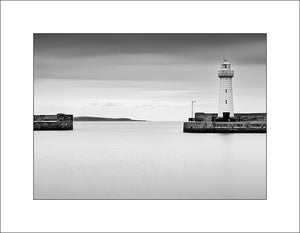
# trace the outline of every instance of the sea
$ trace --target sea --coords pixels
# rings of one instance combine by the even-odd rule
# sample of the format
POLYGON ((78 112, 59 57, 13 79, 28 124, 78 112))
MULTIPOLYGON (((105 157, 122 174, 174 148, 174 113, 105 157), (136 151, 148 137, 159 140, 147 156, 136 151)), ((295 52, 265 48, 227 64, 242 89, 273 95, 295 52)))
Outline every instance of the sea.
POLYGON ((266 163, 267 159, 266 148, 266 134, 217 134, 183 133, 183 122, 148 122, 128 121, 126 122, 74 122, 74 130, 66 131, 34 131, 34 199, 177 199, 266 199, 266 163))

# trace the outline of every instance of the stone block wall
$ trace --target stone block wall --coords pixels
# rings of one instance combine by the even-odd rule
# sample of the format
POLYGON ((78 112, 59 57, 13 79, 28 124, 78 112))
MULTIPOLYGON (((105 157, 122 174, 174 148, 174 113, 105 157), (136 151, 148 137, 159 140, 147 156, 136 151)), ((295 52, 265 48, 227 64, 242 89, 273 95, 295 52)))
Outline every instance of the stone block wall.
POLYGON ((267 114, 265 113, 237 113, 235 114, 234 115, 236 120, 239 121, 267 121, 267 114))
POLYGON ((203 121, 208 122, 215 121, 215 118, 216 120, 218 114, 216 113, 208 113, 198 112, 196 113, 195 114, 195 121, 203 121))
POLYGON ((57 121, 57 115, 34 115, 34 121, 57 121))
POLYGON ((56 115, 34 115, 34 130, 72 130, 73 128, 73 115, 69 115, 60 113, 56 115))
POLYGON ((184 122, 183 130, 184 132, 199 133, 266 133, 266 131, 267 127, 266 122, 260 122, 262 121, 256 122, 206 122, 202 121, 204 122, 184 122))
MULTIPOLYGON (((254 121, 267 121, 267 114, 265 113, 235 113, 234 116, 237 122, 254 121)), ((217 117, 217 113, 208 113, 198 112, 196 113, 195 114, 195 121, 198 122, 213 122, 215 121, 217 117)))

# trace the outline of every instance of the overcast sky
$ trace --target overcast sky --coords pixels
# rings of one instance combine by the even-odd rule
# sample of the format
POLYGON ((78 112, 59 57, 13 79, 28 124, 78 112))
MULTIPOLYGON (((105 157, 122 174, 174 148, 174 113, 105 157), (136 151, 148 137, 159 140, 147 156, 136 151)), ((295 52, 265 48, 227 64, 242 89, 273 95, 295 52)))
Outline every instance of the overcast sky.
POLYGON ((219 79, 217 73, 225 56, 232 64, 232 68, 235 72, 233 83, 234 112, 266 112, 266 34, 34 34, 34 108, 35 114, 55 114, 59 112, 69 113, 75 116, 127 117, 135 119, 158 120, 186 120, 191 114, 191 101, 195 99, 194 111, 203 112, 217 112, 219 79))

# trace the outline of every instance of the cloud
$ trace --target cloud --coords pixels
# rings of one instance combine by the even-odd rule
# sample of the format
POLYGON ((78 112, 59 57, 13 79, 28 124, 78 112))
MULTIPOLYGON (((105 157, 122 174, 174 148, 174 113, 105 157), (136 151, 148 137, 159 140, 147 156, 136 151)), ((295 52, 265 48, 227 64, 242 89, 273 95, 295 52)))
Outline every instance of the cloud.
MULTIPOLYGON (((112 79, 131 79, 129 76, 142 75, 142 72, 155 73, 155 70, 172 69, 177 71, 189 66, 194 67, 215 66, 220 64, 223 56, 225 56, 233 63, 246 65, 257 64, 266 65, 266 39, 265 34, 35 34, 34 41, 34 64, 35 78, 48 78, 95 79, 103 80, 112 79), (124 73, 123 77, 120 73, 124 73)), ((172 75, 158 78, 162 79, 172 79, 172 75)))
POLYGON ((121 107, 124 105, 120 103, 110 102, 103 102, 105 103, 101 102, 103 103, 99 102, 94 102, 90 104, 91 106, 100 107, 121 107))

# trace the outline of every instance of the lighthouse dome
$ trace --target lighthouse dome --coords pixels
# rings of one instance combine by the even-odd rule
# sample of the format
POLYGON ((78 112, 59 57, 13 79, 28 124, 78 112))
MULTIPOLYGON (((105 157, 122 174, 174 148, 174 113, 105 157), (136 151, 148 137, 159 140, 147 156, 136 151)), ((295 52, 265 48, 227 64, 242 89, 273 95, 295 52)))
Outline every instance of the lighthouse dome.
POLYGON ((224 69, 227 70, 229 69, 230 71, 231 67, 231 63, 229 62, 227 61, 229 60, 224 59, 222 64, 221 69, 224 70, 224 69))

